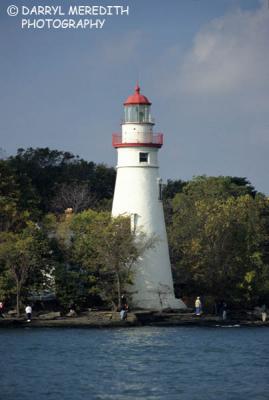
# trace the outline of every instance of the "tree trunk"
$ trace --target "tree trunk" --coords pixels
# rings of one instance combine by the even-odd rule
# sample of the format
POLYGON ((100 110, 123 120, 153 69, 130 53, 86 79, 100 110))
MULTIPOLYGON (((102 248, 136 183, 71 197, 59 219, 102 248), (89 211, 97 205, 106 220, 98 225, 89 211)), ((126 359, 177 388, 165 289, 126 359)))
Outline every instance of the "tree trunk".
POLYGON ((16 283, 16 309, 17 315, 19 318, 20 314, 20 285, 18 281, 16 283))
POLYGON ((120 280, 119 275, 120 274, 116 273, 117 288, 118 298, 118 308, 122 307, 121 306, 121 284, 120 280))

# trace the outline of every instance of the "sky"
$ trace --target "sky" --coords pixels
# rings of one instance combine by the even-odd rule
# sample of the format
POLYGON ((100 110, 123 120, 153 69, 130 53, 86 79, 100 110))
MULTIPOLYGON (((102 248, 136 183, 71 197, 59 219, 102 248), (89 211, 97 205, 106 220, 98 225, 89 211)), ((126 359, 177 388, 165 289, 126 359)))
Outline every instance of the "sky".
POLYGON ((95 0, 0 0, 0 146, 8 156, 14 154, 18 148, 41 147, 69 151, 87 160, 112 166, 116 166, 116 151, 111 144, 111 133, 120 132, 124 100, 134 91, 135 83, 139 80, 141 92, 152 101, 152 114, 156 121, 155 132, 164 132, 164 145, 159 154, 160 174, 163 179, 178 179, 187 180, 199 175, 217 176, 222 175, 246 177, 257 190, 269 195, 269 0, 95 0), (95 16, 75 16, 77 20, 82 18, 105 19, 102 29, 39 29, 21 28, 21 19, 74 18, 69 16, 21 16, 21 6, 31 8, 38 5, 60 5, 65 12, 72 5, 116 5, 129 6, 129 15, 95 16), (7 16, 7 8, 11 5, 16 5, 20 12, 18 16, 7 16))

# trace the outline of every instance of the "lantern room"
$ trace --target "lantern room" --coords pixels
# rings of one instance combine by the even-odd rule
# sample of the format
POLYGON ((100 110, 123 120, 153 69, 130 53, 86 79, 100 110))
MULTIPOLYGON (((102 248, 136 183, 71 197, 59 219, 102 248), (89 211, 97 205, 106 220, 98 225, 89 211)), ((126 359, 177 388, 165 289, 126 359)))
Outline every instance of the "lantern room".
POLYGON ((124 104, 124 123, 140 123, 153 124, 153 120, 152 120, 150 112, 150 108, 151 104, 147 97, 141 94, 140 93, 140 89, 139 85, 136 85, 135 92, 134 94, 128 97, 124 104))

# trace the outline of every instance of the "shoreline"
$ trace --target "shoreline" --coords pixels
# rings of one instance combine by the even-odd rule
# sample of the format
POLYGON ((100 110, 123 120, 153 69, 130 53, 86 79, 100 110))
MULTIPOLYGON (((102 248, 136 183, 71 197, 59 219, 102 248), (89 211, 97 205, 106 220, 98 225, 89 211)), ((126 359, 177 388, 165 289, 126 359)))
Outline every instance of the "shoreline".
POLYGON ((188 327, 210 327, 214 328, 221 327, 269 327, 269 319, 265 322, 258 318, 252 319, 230 318, 224 321, 215 315, 205 314, 198 317, 192 313, 173 313, 142 311, 129 313, 127 320, 122 321, 119 317, 119 313, 113 312, 101 312, 96 311, 74 317, 58 317, 50 318, 49 313, 47 318, 41 316, 33 318, 31 322, 27 322, 25 317, 15 318, 10 317, 0 318, 0 328, 23 328, 27 327, 38 328, 100 328, 123 328, 150 326, 159 327, 171 327, 175 326, 188 327))

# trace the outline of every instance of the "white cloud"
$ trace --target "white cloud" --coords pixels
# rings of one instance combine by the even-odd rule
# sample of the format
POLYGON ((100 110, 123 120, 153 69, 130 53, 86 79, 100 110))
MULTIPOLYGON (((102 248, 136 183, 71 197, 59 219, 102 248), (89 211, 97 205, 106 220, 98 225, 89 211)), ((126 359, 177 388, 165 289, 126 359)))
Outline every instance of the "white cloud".
POLYGON ((161 89, 163 103, 166 108, 165 128, 169 134, 170 142, 166 139, 167 151, 172 155, 174 176, 180 176, 184 179, 200 174, 217 175, 245 176, 261 191, 269 193, 268 177, 269 131, 269 7, 267 1, 263 1, 256 10, 234 10, 206 24, 194 37, 191 47, 186 51, 179 45, 168 50, 158 69, 165 78, 157 84, 161 89), (167 109, 169 103, 171 110, 167 109))
POLYGON ((260 8, 254 11, 244 11, 240 9, 212 21, 208 24, 196 35, 192 49, 185 55, 184 59, 179 68, 178 88, 185 93, 194 94, 215 94, 219 95, 233 93, 240 91, 251 91, 268 89, 269 85, 269 11, 268 2, 264 0, 261 4, 260 8))

